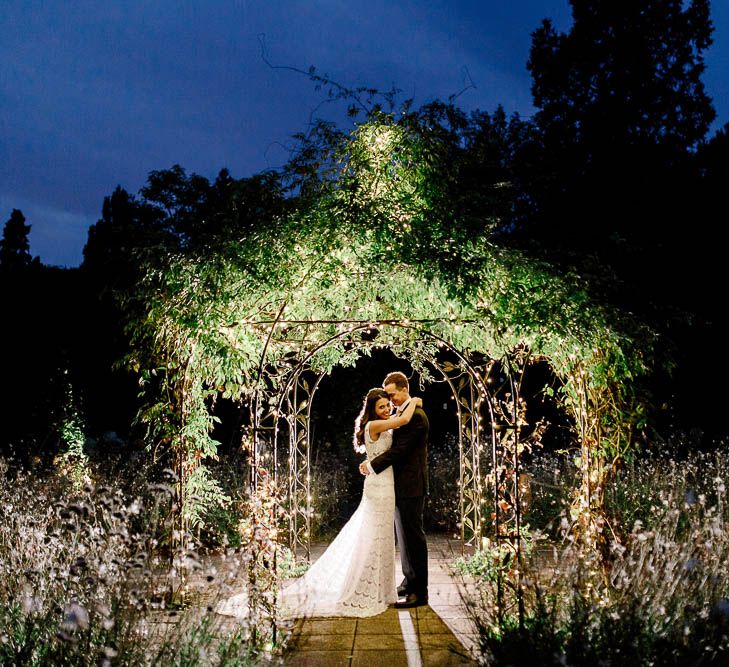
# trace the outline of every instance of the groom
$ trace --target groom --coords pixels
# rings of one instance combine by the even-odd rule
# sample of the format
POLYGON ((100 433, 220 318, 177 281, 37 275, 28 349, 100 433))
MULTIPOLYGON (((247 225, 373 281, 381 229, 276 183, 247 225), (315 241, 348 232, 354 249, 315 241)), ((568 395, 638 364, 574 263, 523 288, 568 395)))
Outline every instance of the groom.
MULTIPOLYGON (((402 570, 405 578, 398 588, 399 596, 395 608, 408 608, 428 604, 428 579, 427 546, 423 523, 424 502, 428 489, 427 450, 429 427, 428 419, 422 408, 418 407, 409 423, 393 431, 393 442, 389 450, 371 460, 359 464, 362 474, 378 474, 389 466, 393 467, 396 499, 395 526, 401 557, 402 570)), ((383 387, 400 415, 407 406, 410 400, 408 379, 402 372, 391 372, 383 382, 383 387)))

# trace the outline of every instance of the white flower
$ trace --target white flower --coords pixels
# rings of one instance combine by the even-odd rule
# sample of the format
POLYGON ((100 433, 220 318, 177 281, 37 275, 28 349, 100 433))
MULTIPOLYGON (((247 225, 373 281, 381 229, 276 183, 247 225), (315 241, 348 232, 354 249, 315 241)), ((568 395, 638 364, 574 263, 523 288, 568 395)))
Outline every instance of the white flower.
POLYGON ((64 611, 65 616, 62 625, 62 629, 72 632, 78 629, 85 630, 89 627, 89 618, 88 611, 83 607, 77 603, 74 602, 67 606, 64 611))
POLYGON ((41 612, 41 607, 40 602, 34 597, 30 595, 25 595, 21 602, 21 611, 24 616, 31 614, 41 612))

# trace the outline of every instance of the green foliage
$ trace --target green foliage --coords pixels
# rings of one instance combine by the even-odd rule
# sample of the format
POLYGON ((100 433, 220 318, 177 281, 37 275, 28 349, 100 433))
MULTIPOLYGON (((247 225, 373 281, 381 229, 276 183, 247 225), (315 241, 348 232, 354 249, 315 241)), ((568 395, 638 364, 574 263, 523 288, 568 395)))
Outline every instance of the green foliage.
POLYGON ((190 494, 188 502, 184 505, 183 517, 188 520, 193 528, 199 528, 206 524, 212 523, 211 512, 215 512, 214 516, 221 518, 221 511, 225 510, 230 503, 230 498, 223 491, 218 481, 212 476, 211 471, 201 464, 194 468, 187 481, 186 491, 190 494))
POLYGON ((190 619, 184 626, 184 631, 167 639, 154 657, 153 665, 172 665, 183 667, 197 667, 202 664, 209 664, 218 667, 247 667, 270 664, 272 642, 263 640, 259 645, 252 643, 249 630, 244 627, 222 633, 215 615, 208 613, 197 619, 190 619))
POLYGON ((716 115, 702 79, 713 30, 709 0, 638 0, 628 3, 612 3, 599 0, 570 0, 573 22, 563 33, 547 18, 533 32, 529 60, 537 130, 536 159, 520 171, 531 207, 517 222, 521 244, 562 264, 580 266, 583 273, 591 275, 589 290, 655 320, 662 329, 669 317, 678 319, 677 306, 695 313, 696 294, 705 291, 706 280, 696 277, 711 250, 706 234, 687 233, 685 219, 702 219, 695 209, 706 193, 691 191, 698 173, 690 166, 716 115), (697 244, 691 252, 686 243, 697 244))
POLYGON ((534 33, 529 65, 534 81, 532 89, 540 123, 550 129, 559 124, 566 139, 579 142, 593 150, 607 149, 612 141, 614 150, 637 144, 664 144, 684 150, 694 147, 704 137, 715 114, 700 77, 704 69, 703 53, 711 43, 712 28, 708 0, 699 0, 683 3, 676 0, 640 0, 620 7, 591 0, 570 0, 574 22, 568 34, 558 33, 549 19, 534 33))
MULTIPOLYGON (((352 511, 345 502, 346 498, 353 496, 350 487, 352 471, 357 469, 353 460, 348 460, 348 464, 340 462, 335 454, 329 452, 322 457, 322 462, 312 465, 310 485, 310 505, 314 511, 311 517, 311 523, 310 536, 312 540, 330 539, 337 534, 348 516, 343 516, 343 509, 352 511)), ((355 478, 358 485, 361 494, 361 479, 355 478)), ((362 476, 357 472, 358 478, 362 476)))
POLYGON ((58 427, 59 435, 64 450, 59 456, 57 460, 63 474, 70 480, 74 490, 79 493, 83 487, 91 482, 91 472, 89 464, 89 458, 84 449, 86 441, 85 425, 75 404, 71 386, 67 383, 66 394, 66 403, 61 421, 58 427))
POLYGON ((428 462, 429 478, 429 491, 425 508, 424 523, 426 532, 446 532, 454 535, 459 534, 460 520, 460 462, 459 457, 455 455, 458 450, 458 443, 456 438, 451 435, 446 435, 443 443, 430 442, 429 446, 429 458, 428 462))
POLYGON ((109 478, 97 472, 98 488, 88 485, 77 494, 70 494, 66 481, 31 473, 0 457, 0 504, 6 511, 0 513, 0 663, 4 665, 72 665, 111 664, 123 666, 156 665, 239 665, 270 664, 273 649, 270 618, 249 617, 231 632, 202 600, 212 600, 211 584, 218 572, 212 567, 204 569, 196 581, 195 573, 203 568, 203 558, 191 550, 173 571, 159 549, 159 536, 163 533, 172 494, 168 485, 139 483, 148 478, 148 469, 140 469, 139 462, 115 470, 109 478), (183 573, 196 602, 188 607, 171 606, 170 584, 183 573), (123 486, 132 487, 132 495, 125 493, 123 486))
POLYGON ((294 553, 285 546, 279 545, 277 555, 277 569, 279 578, 282 580, 297 578, 303 575, 309 569, 310 565, 307 561, 297 561, 294 553))
MULTIPOLYGON (((200 462, 215 455, 216 443, 210 439, 210 404, 217 394, 247 403, 258 388, 275 391, 290 360, 312 352, 309 364, 320 373, 351 364, 368 348, 357 327, 371 328, 374 343, 406 356, 427 377, 424 360, 438 353, 437 336, 463 352, 475 351, 496 360, 521 346, 536 358, 547 359, 563 384, 560 396, 579 422, 599 424, 588 433, 598 447, 618 455, 626 449, 637 427, 633 383, 651 364, 652 334, 622 313, 590 300, 581 275, 560 275, 548 265, 496 245, 494 235, 511 201, 497 183, 475 186, 472 194, 455 194, 489 156, 489 147, 508 132, 521 133, 516 119, 511 131, 502 113, 469 117, 448 105, 432 105, 418 112, 388 113, 376 110, 348 134, 320 125, 314 138, 302 138, 302 150, 285 173, 299 193, 284 206, 262 206, 258 223, 240 230, 240 236, 218 235, 215 250, 186 241, 185 224, 205 208, 189 190, 209 187, 178 171, 153 175, 144 195, 165 214, 183 242, 178 251, 142 263, 143 278, 123 296, 132 346, 127 362, 143 373, 151 401, 143 415, 156 442, 169 447, 182 460, 200 462)), ((496 159, 493 178, 507 178, 496 159)), ((206 497, 212 500, 216 492, 209 486, 206 497)))
POLYGON ((512 615, 507 615, 499 625, 481 628, 480 643, 481 650, 488 654, 491 665, 539 665, 543 666, 558 665, 562 648, 565 638, 565 630, 556 626, 552 611, 553 607, 543 598, 539 598, 536 612, 524 619, 523 628, 519 627, 518 619, 512 615))
POLYGON ((551 454, 539 454, 522 467, 527 470, 529 483, 528 494, 522 497, 522 520, 535 528, 554 537, 560 536, 561 520, 573 499, 574 489, 577 485, 580 471, 576 464, 563 453, 551 454))
MULTIPOLYGON (((518 566, 514 546, 509 542, 496 543, 484 537, 484 543, 481 548, 472 555, 461 557, 452 564, 454 572, 464 575, 469 575, 480 580, 495 582, 499 579, 512 575, 518 566)), ((522 557, 527 558, 531 556, 537 543, 546 538, 538 531, 531 531, 528 525, 524 524, 520 528, 522 557)))
POLYGON ((626 464, 617 471, 606 491, 605 498, 605 508, 616 533, 622 537, 634 530, 649 531, 664 523, 668 513, 678 510, 674 518, 677 533, 684 534, 689 524, 689 516, 696 506, 715 505, 724 492, 724 478, 727 473, 725 457, 719 454, 696 452, 680 455, 675 452, 675 440, 661 443, 642 455, 639 459, 626 464))

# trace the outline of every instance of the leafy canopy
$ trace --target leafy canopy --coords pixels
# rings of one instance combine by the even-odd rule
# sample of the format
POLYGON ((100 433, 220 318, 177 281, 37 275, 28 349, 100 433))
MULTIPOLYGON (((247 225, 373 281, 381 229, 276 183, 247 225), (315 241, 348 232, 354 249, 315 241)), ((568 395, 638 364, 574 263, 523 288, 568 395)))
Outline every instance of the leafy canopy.
MULTIPOLYGON (((136 333, 153 332, 154 348, 165 356, 172 356, 208 388, 226 387, 227 394, 242 397, 254 390, 263 352, 267 365, 289 356, 300 357, 353 323, 401 320, 428 320, 422 326, 465 352, 477 351, 497 359, 518 345, 527 345, 535 356, 547 357, 564 379, 575 366, 593 367, 596 383, 628 379, 645 370, 644 346, 633 345, 634 338, 645 333, 625 316, 589 300, 579 275, 557 276, 547 264, 526 259, 517 252, 499 247, 494 241, 501 204, 498 184, 492 184, 492 206, 463 216, 463 201, 449 195, 459 175, 453 152, 458 146, 444 138, 443 124, 423 122, 421 114, 391 115, 377 112, 347 135, 338 132, 299 185, 296 205, 238 238, 229 239, 219 252, 181 252, 168 257, 163 267, 149 267, 140 295, 146 305, 143 325, 136 333), (272 321, 282 320, 270 338, 272 321)), ((378 338, 378 344, 406 347, 422 337, 415 329, 390 328, 378 338)), ((334 345, 319 354, 323 370, 346 361, 348 352, 342 344, 340 351, 334 345)))

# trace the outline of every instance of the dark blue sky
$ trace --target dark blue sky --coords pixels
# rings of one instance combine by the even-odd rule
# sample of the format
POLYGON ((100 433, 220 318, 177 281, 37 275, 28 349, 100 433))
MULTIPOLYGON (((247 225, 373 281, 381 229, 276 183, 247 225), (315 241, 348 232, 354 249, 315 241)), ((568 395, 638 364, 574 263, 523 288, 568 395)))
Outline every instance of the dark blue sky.
MULTIPOLYGON (((569 29, 570 19, 568 0, 425 0, 128 0, 0 0, 0 224, 8 219, 12 208, 21 208, 31 226, 31 252, 47 264, 74 266, 80 263, 88 227, 99 217, 103 198, 119 184, 136 194, 149 172, 176 164, 211 178, 224 166, 237 178, 283 164, 287 155, 282 147, 293 133, 303 130, 322 97, 305 77, 268 67, 261 58, 258 34, 264 33, 270 61, 305 69, 312 65, 346 85, 372 85, 383 89, 395 85, 418 104, 462 90, 466 68, 476 86, 458 98, 462 108, 492 110, 501 102, 508 113, 533 114, 527 61, 531 32, 548 16, 562 30, 569 29)), ((714 43, 706 57, 705 81, 718 113, 716 128, 729 121, 729 0, 713 0, 714 43)), ((335 109, 319 108, 319 116, 338 115, 335 109)))

